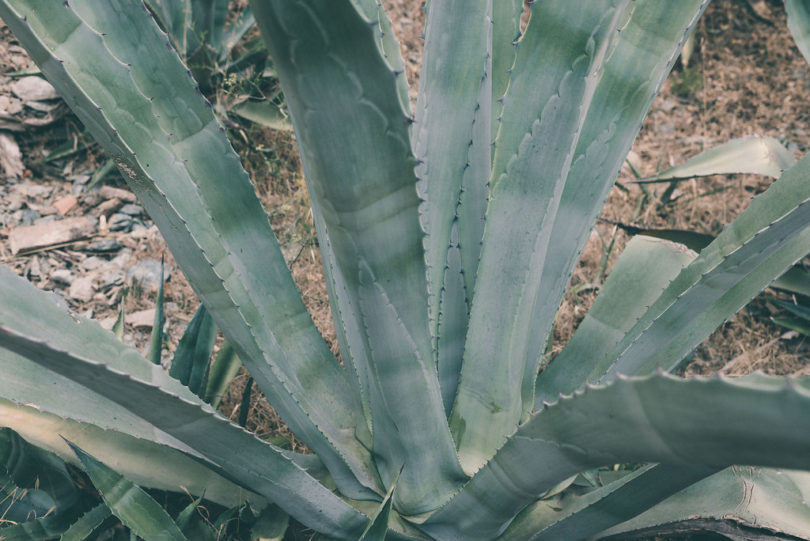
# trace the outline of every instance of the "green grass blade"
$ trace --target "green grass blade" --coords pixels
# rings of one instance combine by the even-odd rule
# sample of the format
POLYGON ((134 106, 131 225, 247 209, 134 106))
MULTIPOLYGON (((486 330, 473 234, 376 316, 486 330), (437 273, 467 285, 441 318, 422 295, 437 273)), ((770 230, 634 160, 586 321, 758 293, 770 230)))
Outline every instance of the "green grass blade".
POLYGON ((538 375, 535 393, 535 409, 542 407, 543 402, 554 402, 560 393, 569 394, 584 385, 596 365, 616 346, 644 312, 646 307, 656 300, 661 293, 685 266, 698 255, 682 245, 645 236, 635 236, 629 243, 617 261, 591 308, 571 339, 556 358, 538 375))
POLYGON ((155 315, 151 334, 146 356, 153 364, 161 365, 161 354, 164 338, 163 328, 165 323, 164 316, 164 266, 163 259, 161 259, 161 264, 160 281, 157 294, 155 306, 155 315))
POLYGON ((801 304, 797 304, 792 302, 788 302, 779 300, 772 301, 778 306, 790 312, 794 315, 800 318, 805 320, 810 321, 810 309, 807 305, 801 304))
POLYGON ((203 304, 200 304, 179 342, 171 362, 169 374, 188 387, 193 392, 202 398, 205 394, 206 389, 205 382, 217 333, 217 328, 213 320, 203 304))
POLYGON ((60 541, 83 541, 89 538, 112 515, 108 506, 102 503, 94 507, 83 515, 71 525, 60 537, 60 541))
POLYGON ((401 465, 406 463, 395 498, 395 507, 407 513, 426 512, 440 503, 463 480, 446 420, 425 314, 427 310, 426 281, 414 170, 415 160, 410 152, 409 121, 401 104, 395 75, 377 47, 376 20, 371 21, 349 0, 307 2, 286 0, 252 3, 253 11, 276 66, 299 143, 320 243, 325 248, 324 266, 338 310, 334 312, 345 359, 357 374, 357 382, 372 418, 374 452, 384 458, 376 460, 384 486, 389 486, 401 465))
POLYGON ((211 366, 208 376, 204 400, 212 405, 215 409, 218 408, 222 398, 233 380, 238 373, 242 365, 241 361, 236 354, 229 342, 224 341, 211 366))
POLYGON ((801 318, 781 317, 772 317, 771 320, 776 324, 806 336, 810 336, 810 324, 808 324, 807 320, 801 318))
POLYGON ((125 327, 125 314, 126 292, 122 296, 120 300, 120 305, 119 309, 118 314, 112 328, 113 333, 117 339, 122 341, 123 339, 125 327))
POLYGON ((643 179, 637 182, 643 183, 660 182, 721 174, 735 174, 742 173, 755 174, 779 178, 783 172, 796 164, 793 155, 777 140, 771 137, 751 136, 732 140, 694 156, 681 165, 665 170, 652 177, 643 179))
POLYGON ((104 502, 110 510, 123 524, 140 537, 151 540, 185 541, 186 538, 165 510, 150 496, 139 487, 68 441, 70 446, 83 465, 94 486, 100 493, 104 502))
POLYGON ((537 333, 535 308, 541 301, 540 279, 550 240, 551 228, 587 109, 596 90, 601 69, 618 36, 617 30, 631 4, 623 0, 589 1, 582 10, 571 10, 569 3, 561 0, 533 3, 531 19, 520 44, 504 104, 503 119, 496 143, 485 231, 457 396, 450 420, 463 468, 471 474, 492 456, 504 439, 532 409, 535 378, 542 349, 532 349, 533 335, 537 333))
POLYGON ((420 75, 420 86, 415 118, 414 151, 419 162, 416 168, 420 198, 420 221, 425 234, 424 244, 427 275, 429 322, 439 371, 444 405, 448 414, 455 395, 463 348, 483 233, 491 165, 490 160, 492 92, 492 0, 451 0, 433 6, 427 18, 425 34, 425 47, 420 75))
POLYGON ((787 23, 793 39, 806 61, 810 62, 810 6, 801 0, 785 0, 785 10, 787 14, 787 23))
POLYGON ((249 378, 243 390, 240 402, 238 419, 237 424, 242 427, 246 426, 248 416, 250 408, 251 395, 253 379, 249 378))
POLYGON ((363 432, 362 407, 351 391, 346 375, 315 328, 297 290, 255 191, 209 106, 141 2, 130 0, 99 4, 85 0, 45 4, 23 0, 5 0, 0 5, 3 18, 90 131, 121 168, 125 178, 161 231, 184 273, 279 414, 304 442, 321 456, 347 494, 370 495, 355 479, 375 488, 377 484, 368 451, 370 440, 363 432))
POLYGON ((759 375, 737 378, 681 379, 662 374, 642 378, 620 379, 606 386, 591 387, 537 412, 513 434, 492 460, 445 506, 433 515, 420 527, 438 539, 492 539, 522 509, 539 494, 578 472, 614 463, 655 462, 693 467, 722 468, 732 464, 746 464, 801 469, 810 467, 810 379, 795 380, 759 375))

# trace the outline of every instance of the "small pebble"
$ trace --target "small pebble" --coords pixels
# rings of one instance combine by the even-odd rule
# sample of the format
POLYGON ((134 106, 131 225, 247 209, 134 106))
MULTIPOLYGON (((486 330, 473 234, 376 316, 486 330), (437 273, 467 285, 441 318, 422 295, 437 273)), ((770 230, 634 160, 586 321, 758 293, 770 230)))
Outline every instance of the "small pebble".
POLYGON ((86 251, 99 253, 110 252, 115 252, 121 249, 124 245, 119 242, 111 239, 103 239, 98 241, 94 242, 87 246, 86 251))
POLYGON ((103 259, 96 256, 90 256, 82 261, 80 264, 83 269, 89 271, 96 270, 108 263, 103 259))
POLYGON ((55 283, 67 286, 69 286, 73 283, 75 278, 69 270, 65 269, 55 269, 51 274, 51 278, 55 283))
POLYGON ((108 226, 110 231, 119 231, 128 232, 132 229, 133 223, 132 217, 126 214, 116 213, 111 215, 108 222, 108 226))
MULTIPOLYGON (((143 260, 131 268, 127 272, 127 281, 135 280, 144 284, 149 284, 155 288, 159 286, 160 282, 161 262, 154 260, 143 260)), ((168 279, 173 269, 169 264, 164 266, 164 280, 168 279)))
POLYGON ((92 282, 93 282, 93 276, 84 276, 74 280, 70 286, 68 294, 72 299, 83 302, 87 302, 90 301, 95 293, 92 282))
POLYGON ((125 214, 131 216, 139 216, 143 214, 143 209, 141 206, 132 204, 125 204, 119 209, 118 213, 125 214))

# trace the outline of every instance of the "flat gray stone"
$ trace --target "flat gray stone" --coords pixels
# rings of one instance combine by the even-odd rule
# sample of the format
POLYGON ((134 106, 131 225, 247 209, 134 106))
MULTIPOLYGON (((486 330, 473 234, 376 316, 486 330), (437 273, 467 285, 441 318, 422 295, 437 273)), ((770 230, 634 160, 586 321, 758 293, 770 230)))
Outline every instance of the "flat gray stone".
POLYGON ((72 299, 83 302, 89 302, 95 293, 93 286, 93 276, 84 276, 78 278, 73 281, 68 291, 68 294, 72 299))
MULTIPOLYGON (((127 271, 127 281, 135 280, 143 284, 148 284, 156 288, 160 285, 161 264, 160 261, 152 260, 142 260, 127 271)), ((173 269, 170 265, 166 264, 164 268, 164 281, 169 278, 173 269)))
POLYGON ((23 226, 12 229, 9 235, 9 243, 12 254, 16 254, 21 251, 31 250, 74 241, 90 236, 96 229, 95 220, 87 217, 76 217, 36 224, 29 226, 23 226))

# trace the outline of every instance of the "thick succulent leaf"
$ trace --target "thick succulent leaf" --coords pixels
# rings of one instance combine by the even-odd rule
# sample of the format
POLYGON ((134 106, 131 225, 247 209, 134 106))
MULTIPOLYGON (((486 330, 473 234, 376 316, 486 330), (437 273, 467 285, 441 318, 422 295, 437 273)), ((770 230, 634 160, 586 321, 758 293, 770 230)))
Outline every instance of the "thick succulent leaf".
POLYGON ((713 469, 651 464, 642 467, 602 487, 583 494, 568 493, 559 501, 553 502, 541 500, 527 507, 520 513, 498 539, 504 541, 513 541, 569 540, 588 539, 609 527, 614 526, 645 511, 657 503, 715 472, 713 469))
POLYGON ((147 4, 161 22, 168 33, 174 46, 184 59, 193 54, 205 42, 218 52, 223 46, 223 38, 228 5, 228 0, 146 0, 147 4))
POLYGON ((506 92, 512 68, 515 60, 518 40, 520 36, 520 30, 521 16, 523 12, 523 0, 493 0, 492 15, 492 77, 491 138, 494 142, 500 123, 500 117, 502 109, 502 99, 506 92))
POLYGON ((586 3, 581 10, 571 10, 569 2, 561 0, 535 3, 529 25, 521 41, 504 104, 503 119, 496 143, 485 231, 458 392, 450 420, 463 468, 471 474, 499 448, 505 437, 530 413, 540 351, 529 351, 530 336, 538 330, 533 316, 537 305, 540 281, 553 221, 585 114, 596 90, 602 66, 609 56, 631 3, 624 0, 603 0, 586 3))
POLYGON ((282 112, 278 105, 269 100, 261 101, 247 101, 231 108, 231 112, 241 117, 261 125, 275 130, 284 131, 292 131, 292 125, 288 118, 282 112))
POLYGON ((410 114, 410 105, 409 86, 405 72, 405 65, 399 42, 393 30, 391 21, 386 12, 381 0, 351 0, 356 7, 372 24, 376 21, 377 34, 376 41, 382 55, 397 78, 397 89, 399 93, 401 105, 406 113, 410 114))
POLYGON ((164 338, 164 325, 165 321, 164 316, 164 263, 162 259, 161 264, 160 278, 155 307, 155 313, 150 338, 145 355, 148 360, 157 365, 161 365, 161 355, 164 338))
POLYGON ((108 506, 102 503, 94 507, 88 511, 72 524, 60 537, 60 541, 83 541, 89 538, 112 515, 108 506))
POLYGON ((603 533, 604 538, 615 535, 620 537, 685 533, 690 531, 713 532, 737 535, 736 539, 810 539, 810 512, 807 502, 810 497, 810 472, 735 466, 725 470, 689 487, 635 518, 603 533))
MULTIPOLYGON (((580 254, 636 135, 644 117, 676 58, 684 38, 697 22, 709 0, 685 0, 677 2, 660 2, 656 0, 635 1, 632 14, 621 30, 618 41, 606 61, 582 128, 575 155, 555 218, 540 282, 538 301, 532 317, 528 360, 536 361, 541 357, 558 308, 580 254)), ((527 380, 536 376, 536 364, 527 363, 527 380)))
POLYGON ((114 515, 135 534, 146 539, 173 541, 185 541, 186 538, 165 510, 150 496, 140 488, 75 445, 67 442, 82 463, 86 472, 94 486, 100 493, 104 502, 114 515))
POLYGON ((427 18, 424 50, 415 120, 414 151, 419 162, 416 168, 417 188, 421 197, 420 220, 425 233, 424 240, 430 327, 441 381, 443 400, 448 414, 455 394, 467 327, 469 308, 477 270, 487 202, 490 165, 492 73, 492 0, 448 0, 432 7, 427 18))
POLYGON ((299 143, 329 284, 344 360, 354 366, 373 429, 373 447, 382 481, 388 487, 401 466, 405 465, 393 505, 406 514, 431 510, 463 480, 447 425, 426 319, 427 299, 414 171, 415 161, 410 151, 408 122, 400 102, 395 75, 377 47, 376 20, 370 21, 349 0, 287 1, 253 2, 254 13, 277 69, 299 143))
POLYGON ((282 541, 289 524, 289 515, 276 506, 272 505, 264 509, 259 516, 251 529, 251 539, 257 541, 282 541))
POLYGON ((184 58, 188 52, 186 46, 187 41, 186 34, 192 11, 191 5, 193 0, 145 0, 146 4, 160 22, 162 26, 171 38, 175 47, 184 58))
POLYGON ((224 26, 221 45, 215 47, 219 53, 219 62, 226 62, 231 51, 236 45, 255 24, 255 19, 250 8, 246 6, 235 18, 224 26))
POLYGON ((162 232, 170 248, 197 293, 284 420, 307 445, 321 456, 346 494, 369 494, 368 490, 358 486, 354 474, 367 485, 375 486, 361 406, 349 389, 345 373, 330 352, 304 307, 255 191, 225 135, 186 70, 140 2, 128 0, 100 3, 75 0, 66 4, 8 0, 0 3, 0 14, 64 98, 123 171, 124 176, 162 232))
POLYGON ((69 528, 71 519, 68 515, 49 515, 44 517, 23 522, 0 529, 0 537, 4 541, 49 541, 59 536, 69 528))
POLYGON ((788 171, 765 192, 754 199, 746 210, 722 231, 714 241, 702 251, 698 258, 678 275, 589 378, 591 382, 616 372, 628 374, 648 373, 658 366, 670 371, 719 325, 734 314, 774 280, 810 251, 810 186, 806 181, 810 168, 810 155, 788 171))
POLYGON ((241 368, 242 364, 229 342, 224 341, 213 362, 209 372, 204 400, 209 403, 217 410, 221 401, 231 383, 241 368))
POLYGON ((665 170, 652 177, 641 180, 640 183, 659 182, 722 174, 749 173, 779 178, 783 172, 796 164, 793 155, 777 139, 756 135, 732 140, 700 153, 680 165, 665 170))
POLYGON ((560 394, 570 394, 584 384, 594 368, 611 349, 615 347, 643 314, 646 307, 653 303, 679 272, 698 255, 683 245, 650 237, 635 236, 628 244, 620 256, 591 308, 571 339, 560 353, 538 376, 535 393, 535 409, 542 407, 542 402, 554 402, 560 394))
POLYGON ((592 387, 538 411, 511 436, 503 447, 449 503, 431 516, 421 527, 438 539, 492 539, 504 529, 517 513, 544 492, 575 473, 610 464, 649 461, 681 466, 719 468, 734 464, 748 464, 799 469, 810 467, 810 379, 794 380, 758 375, 739 378, 681 379, 661 374, 642 378, 619 379, 606 386, 592 387))
POLYGON ((169 374, 202 398, 205 394, 208 373, 211 356, 217 333, 217 328, 210 315, 202 303, 200 304, 179 342, 172 359, 169 374))
MULTIPOLYGON (((76 503, 78 499, 78 493, 64 464, 56 455, 35 447, 27 442, 11 429, 7 428, 0 428, 0 473, 5 472, 10 480, 16 487, 24 489, 34 489, 43 492, 49 496, 57 514, 63 511, 76 503)), ((4 517, 9 518, 7 514, 3 513, 4 517)))
POLYGON ((69 441, 68 444, 81 462, 94 487, 99 491, 105 504, 118 519, 135 534, 146 539, 185 541, 186 538, 165 510, 150 496, 143 490, 69 441))
MULTIPOLYGON (((692 250, 699 252, 713 241, 716 236, 687 230, 669 229, 645 229, 623 224, 621 227, 630 233, 668 240, 685 245, 692 250)), ((798 294, 810 296, 810 274, 804 264, 800 261, 772 283, 771 287, 798 294)))
POLYGON ((336 496, 289 459, 279 450, 229 422, 193 395, 191 399, 167 392, 159 387, 97 361, 59 349, 45 342, 0 326, 0 342, 7 348, 119 405, 176 438, 219 467, 234 482, 275 502, 305 525, 343 539, 357 538, 369 520, 336 496))
MULTIPOLYGON (((75 457, 61 439, 61 435, 74 441, 89 449, 119 471, 143 486, 176 492, 182 488, 193 494, 204 494, 208 500, 227 506, 238 505, 247 499, 259 506, 264 503, 262 498, 225 479, 204 463, 171 447, 124 433, 126 426, 119 426, 117 431, 111 428, 104 429, 88 423, 83 423, 42 412, 30 406, 21 406, 0 399, 0 425, 13 429, 31 443, 57 454, 64 460, 76 463, 75 457)), ((86 394, 89 399, 102 398, 95 395, 86 394)), ((109 412, 118 417, 115 409, 109 412)))
POLYGON ((801 0, 785 0, 785 8, 787 15, 787 19, 788 27, 795 43, 806 60, 810 63, 810 6, 801 0))
POLYGON ((391 484, 388 491, 376 512, 371 517, 371 522, 363 533, 359 541, 385 541, 386 533, 388 529, 388 524, 393 500, 392 496, 396 488, 399 477, 399 474, 391 484))
POLYGON ((216 541, 217 536, 211 525, 207 522, 203 521, 197 508, 200 506, 202 499, 198 498, 187 505, 177 516, 174 522, 184 535, 189 538, 202 541, 216 541))

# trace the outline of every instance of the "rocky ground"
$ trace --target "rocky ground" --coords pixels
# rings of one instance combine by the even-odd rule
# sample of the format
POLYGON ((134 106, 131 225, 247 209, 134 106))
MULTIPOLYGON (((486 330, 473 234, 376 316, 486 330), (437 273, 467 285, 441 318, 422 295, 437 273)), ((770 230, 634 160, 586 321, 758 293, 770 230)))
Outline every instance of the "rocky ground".
MULTIPOLYGON (((111 327, 122 305, 126 312, 125 342, 143 349, 151 331, 162 259, 164 270, 168 338, 163 355, 168 359, 198 302, 155 227, 103 155, 46 81, 30 75, 32 63, 5 27, 0 33, 0 261, 42 288, 55 291, 72 310, 111 327)), ((810 90, 810 69, 789 38, 781 1, 715 0, 697 28, 696 51, 687 67, 680 63, 656 100, 631 154, 630 160, 643 176, 681 162, 701 150, 730 139, 754 133, 775 136, 798 156, 810 148, 805 94, 810 90)), ((574 277, 555 328, 555 349, 561 348, 583 315, 628 237, 613 221, 649 227, 675 227, 715 233, 743 209, 752 196, 768 187, 769 179, 751 176, 718 177, 641 190, 630 167, 624 169, 574 277)), ((234 143, 256 184, 314 320, 336 350, 315 236, 292 135, 233 121, 229 126, 234 143)), ((770 317, 778 310, 763 296, 715 333, 697 352, 688 370, 703 373, 721 369, 733 374, 759 369, 777 373, 805 372, 809 364, 806 338, 772 324, 770 317)), ((384 0, 399 36, 415 98, 424 14, 419 0, 384 0)), ((248 426, 265 436, 287 434, 270 407, 254 392, 248 426)), ((235 417, 246 375, 241 375, 222 409, 235 417)))

